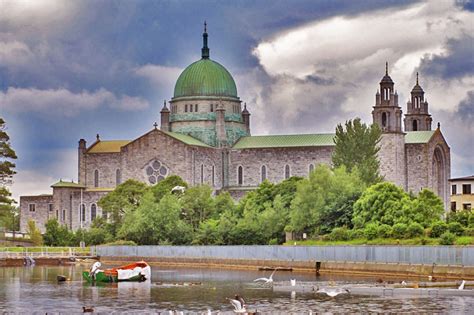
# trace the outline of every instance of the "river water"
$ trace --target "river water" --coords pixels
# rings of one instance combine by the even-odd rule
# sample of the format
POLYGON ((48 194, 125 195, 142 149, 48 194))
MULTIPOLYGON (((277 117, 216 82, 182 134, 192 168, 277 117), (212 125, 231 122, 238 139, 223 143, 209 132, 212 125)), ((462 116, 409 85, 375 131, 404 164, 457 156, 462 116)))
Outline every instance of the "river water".
MULTIPOLYGON (((209 309, 214 314, 234 314, 232 305, 225 298, 240 294, 245 298, 248 310, 257 310, 263 314, 354 313, 449 313, 453 314, 474 313, 474 297, 437 297, 423 298, 367 296, 348 294, 340 295, 332 298, 318 294, 297 294, 274 292, 271 288, 252 282, 256 278, 269 275, 269 271, 248 271, 198 268, 152 267, 152 280, 142 283, 119 283, 97 286, 89 285, 81 279, 81 272, 89 267, 85 265, 68 266, 0 267, 0 312, 5 313, 67 314, 82 313, 82 306, 92 307, 95 313, 125 313, 170 314, 170 311, 184 312, 184 314, 207 314, 209 309), (56 275, 65 275, 71 280, 62 284, 56 281, 56 275)), ((278 271, 274 276, 275 283, 296 279, 298 281, 316 281, 322 286, 329 285, 350 285, 354 283, 374 283, 374 279, 324 275, 317 277, 313 274, 278 271)))

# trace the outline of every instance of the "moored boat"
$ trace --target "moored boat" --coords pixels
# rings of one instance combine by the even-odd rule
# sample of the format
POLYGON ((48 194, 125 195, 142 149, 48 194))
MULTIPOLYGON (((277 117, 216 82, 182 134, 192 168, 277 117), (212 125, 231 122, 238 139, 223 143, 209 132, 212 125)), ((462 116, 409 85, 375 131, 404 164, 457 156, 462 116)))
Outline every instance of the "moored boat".
POLYGON ((91 283, 96 282, 108 282, 131 281, 139 281, 137 282, 145 281, 151 279, 151 268, 145 261, 137 262, 123 266, 103 270, 99 269, 102 263, 98 262, 94 263, 90 270, 83 272, 83 278, 91 283))

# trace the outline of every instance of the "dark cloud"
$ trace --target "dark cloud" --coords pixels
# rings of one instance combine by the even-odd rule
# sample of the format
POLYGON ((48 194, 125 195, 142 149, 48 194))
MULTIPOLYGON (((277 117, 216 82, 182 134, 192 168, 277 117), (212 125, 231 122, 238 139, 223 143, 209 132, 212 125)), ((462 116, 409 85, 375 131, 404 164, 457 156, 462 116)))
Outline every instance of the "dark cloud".
POLYGON ((427 57, 421 60, 420 68, 421 72, 428 75, 439 77, 443 79, 449 79, 461 77, 474 74, 474 37, 471 35, 466 35, 459 39, 449 39, 447 42, 447 46, 448 54, 443 56, 437 55, 433 57, 427 57))
MULTIPOLYGON (((456 113, 458 117, 460 117, 463 121, 467 123, 472 124, 474 120, 474 91, 469 91, 467 96, 459 105, 456 113)), ((474 141, 474 137, 472 140, 474 141)))

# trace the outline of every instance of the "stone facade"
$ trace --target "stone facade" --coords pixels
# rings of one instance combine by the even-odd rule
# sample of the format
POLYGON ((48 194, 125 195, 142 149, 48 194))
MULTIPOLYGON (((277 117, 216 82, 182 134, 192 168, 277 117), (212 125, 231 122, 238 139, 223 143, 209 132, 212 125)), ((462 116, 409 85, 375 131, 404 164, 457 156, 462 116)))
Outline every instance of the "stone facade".
MULTIPOLYGON (((129 178, 153 185, 171 174, 181 176, 190 186, 205 184, 212 187, 215 192, 228 191, 237 199, 241 198, 245 193, 256 188, 265 179, 277 183, 291 176, 305 177, 319 164, 331 164, 331 156, 334 149, 333 135, 250 136, 250 114, 245 105, 243 109, 232 78, 221 65, 209 61, 209 53, 206 41, 202 60, 189 66, 195 68, 179 79, 168 109, 165 103, 161 112, 161 129, 155 128, 132 141, 103 141, 98 137, 88 148, 86 140, 80 139, 78 149, 78 183, 59 182, 53 185, 53 196, 25 196, 20 198, 21 218, 21 230, 25 233, 27 221, 33 218, 43 232, 46 220, 53 217, 73 230, 90 227, 93 218, 103 215, 97 204, 99 199, 129 178), (197 86, 211 73, 215 76, 201 87, 197 86), (204 95, 187 95, 196 89, 206 91, 204 95), (29 204, 35 204, 34 211, 30 211, 29 204), (209 91, 218 91, 209 96, 209 91), (241 143, 252 143, 247 146, 241 143)), ((450 176, 450 150, 439 128, 431 132, 431 119, 418 82, 414 89, 409 114, 425 120, 426 124, 421 123, 416 126, 417 131, 412 131, 413 123, 411 119, 408 129, 402 130, 402 111, 398 104, 398 96, 394 88, 394 83, 388 74, 388 64, 386 72, 380 83, 372 113, 374 122, 381 127, 383 133, 379 150, 380 170, 385 179, 416 193, 425 188, 430 188, 440 196, 448 207, 448 180, 450 176)))

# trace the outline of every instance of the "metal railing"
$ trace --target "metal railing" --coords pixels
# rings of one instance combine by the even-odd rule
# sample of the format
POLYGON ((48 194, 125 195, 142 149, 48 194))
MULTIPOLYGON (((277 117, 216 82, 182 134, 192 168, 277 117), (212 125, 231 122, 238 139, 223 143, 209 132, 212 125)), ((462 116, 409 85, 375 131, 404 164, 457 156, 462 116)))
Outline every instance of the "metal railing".
POLYGON ((454 246, 96 246, 95 253, 99 256, 157 257, 180 258, 236 259, 253 260, 313 261, 335 261, 391 263, 424 264, 457 265, 474 266, 474 246, 464 246, 460 247, 454 246))
POLYGON ((47 247, 25 247, 21 248, 15 247, 0 247, 0 258, 24 258, 29 257, 33 258, 46 257, 50 258, 57 257, 66 257, 83 256, 90 255, 92 251, 85 251, 84 248, 68 247, 61 248, 47 247))

